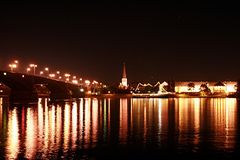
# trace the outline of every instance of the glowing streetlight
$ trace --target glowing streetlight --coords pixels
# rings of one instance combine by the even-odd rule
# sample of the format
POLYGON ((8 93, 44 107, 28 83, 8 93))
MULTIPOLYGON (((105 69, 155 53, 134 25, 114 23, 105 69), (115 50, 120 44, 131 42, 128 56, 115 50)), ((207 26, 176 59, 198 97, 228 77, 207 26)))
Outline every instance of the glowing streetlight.
POLYGON ((11 70, 12 73, 14 69, 17 68, 17 64, 13 63, 11 64, 9 64, 9 66, 11 70))
POLYGON ((55 76, 55 74, 49 74, 50 79, 51 78, 54 78, 55 76))
POLYGON ((64 76, 66 77, 66 81, 69 81, 69 77, 72 76, 68 73, 65 73, 64 76))
POLYGON ((40 71, 40 75, 43 75, 44 72, 42 71, 40 71))
POLYGON ((97 84, 99 83, 95 80, 93 80, 92 84, 97 84))
POLYGON ((14 60, 13 63, 10 63, 9 66, 11 70, 11 72, 13 72, 15 68, 16 69, 18 65, 18 60, 14 60))
POLYGON ((29 68, 25 69, 27 70, 27 74, 28 73, 32 70, 29 68))
POLYGON ((33 68, 33 72, 35 76, 35 68, 38 66, 35 64, 30 64, 29 66, 33 68))
POLYGON ((90 81, 89 80, 85 80, 85 84, 88 86, 90 83, 90 81))
POLYGON ((71 75, 67 73, 63 76, 68 77, 72 76, 71 75))
POLYGON ((78 84, 78 80, 72 80, 73 85, 74 84, 78 84))

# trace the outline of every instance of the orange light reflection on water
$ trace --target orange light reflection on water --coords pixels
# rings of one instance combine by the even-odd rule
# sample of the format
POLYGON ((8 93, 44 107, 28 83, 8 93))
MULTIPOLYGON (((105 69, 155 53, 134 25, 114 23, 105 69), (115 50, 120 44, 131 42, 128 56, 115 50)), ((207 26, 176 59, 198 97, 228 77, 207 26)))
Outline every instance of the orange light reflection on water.
POLYGON ((17 117, 17 111, 15 107, 13 110, 9 111, 8 117, 9 116, 8 124, 7 141, 7 150, 6 157, 8 157, 10 159, 16 159, 18 155, 19 151, 19 123, 17 117))
POLYGON ((63 140, 63 147, 65 152, 67 152, 68 148, 69 148, 70 128, 70 104, 68 103, 66 103, 64 107, 64 122, 63 120, 64 126, 63 135, 64 139, 63 140))
MULTIPOLYGON (((92 129, 91 127, 92 132, 91 141, 95 142, 94 143, 94 145, 97 141, 98 125, 98 99, 96 98, 95 97, 92 101, 92 129)), ((93 145, 92 147, 94 147, 93 145)))
POLYGON ((77 134, 77 103, 75 102, 73 102, 72 109, 72 138, 71 136, 72 143, 72 149, 75 149, 76 148, 77 134))
POLYGON ((173 99, 159 98, 137 98, 129 99, 125 98, 117 99, 110 99, 82 98, 75 102, 67 102, 49 105, 45 99, 39 99, 38 106, 24 107, 26 106, 12 108, 7 110, 0 105, 0 126, 3 126, 4 113, 7 113, 6 124, 6 157, 10 159, 17 159, 19 155, 23 155, 26 159, 35 159, 38 154, 40 159, 48 159, 50 155, 56 154, 61 150, 63 157, 70 152, 80 149, 84 149, 88 150, 94 148, 101 143, 108 144, 117 137, 117 143, 127 145, 128 143, 139 142, 145 147, 149 144, 153 144, 159 147, 165 147, 168 140, 176 145, 176 149, 183 149, 183 147, 189 147, 192 151, 196 152, 201 148, 201 144, 205 143, 209 144, 218 150, 232 150, 236 147, 237 139, 238 119, 237 100, 233 98, 177 98, 173 99))
POLYGON ((120 119, 119 124, 120 122, 119 135, 120 140, 122 143, 126 143, 128 128, 128 107, 127 102, 128 102, 127 98, 124 98, 120 99, 120 119))
POLYGON ((36 153, 36 140, 35 136, 37 128, 36 130, 37 125, 36 127, 35 123, 36 125, 36 119, 34 117, 34 112, 33 108, 27 108, 27 112, 26 127, 26 138, 25 136, 26 143, 25 141, 26 147, 26 151, 25 156, 29 159, 33 159, 33 157, 36 153))

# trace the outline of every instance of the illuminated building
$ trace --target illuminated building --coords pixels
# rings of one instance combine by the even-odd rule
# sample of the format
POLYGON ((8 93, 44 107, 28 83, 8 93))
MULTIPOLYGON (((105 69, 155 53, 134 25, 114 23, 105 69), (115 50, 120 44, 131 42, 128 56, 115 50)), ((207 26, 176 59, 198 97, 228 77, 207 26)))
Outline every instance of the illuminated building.
POLYGON ((125 89, 127 89, 128 85, 127 82, 126 69, 125 63, 123 63, 123 69, 122 76, 122 80, 119 87, 125 89))
POLYGON ((175 82, 175 92, 178 93, 196 93, 201 91, 201 86, 204 85, 205 85, 210 89, 211 93, 216 94, 220 93, 224 94, 228 94, 235 93, 237 90, 237 82, 235 81, 222 81, 217 82, 203 81, 183 81, 179 82, 175 82))

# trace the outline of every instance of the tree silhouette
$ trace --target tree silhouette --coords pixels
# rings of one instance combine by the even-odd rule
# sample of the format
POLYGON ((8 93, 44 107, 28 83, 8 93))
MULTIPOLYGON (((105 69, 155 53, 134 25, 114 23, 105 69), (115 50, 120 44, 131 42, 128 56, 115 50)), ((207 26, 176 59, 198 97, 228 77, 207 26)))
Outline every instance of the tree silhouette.
POLYGON ((191 82, 191 83, 188 84, 188 89, 189 91, 193 91, 195 87, 195 84, 191 82))

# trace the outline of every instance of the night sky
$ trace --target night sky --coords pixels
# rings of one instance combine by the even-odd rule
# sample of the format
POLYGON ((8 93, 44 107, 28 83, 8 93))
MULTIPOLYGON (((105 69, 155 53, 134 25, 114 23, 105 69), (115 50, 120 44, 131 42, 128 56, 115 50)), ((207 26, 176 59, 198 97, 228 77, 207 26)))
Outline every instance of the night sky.
POLYGON ((53 3, 41 3, 35 4, 18 2, 18 3, 10 3, 0 2, 0 67, 5 68, 11 59, 18 59, 26 65, 33 62, 43 67, 48 66, 52 68, 58 69, 74 73, 83 77, 109 83, 120 83, 122 68, 122 63, 126 62, 128 82, 153 82, 167 80, 235 80, 240 78, 240 18, 238 9, 236 4, 227 4, 220 2, 202 3, 178 3, 174 1, 167 3, 140 1, 142 2, 114 3, 96 3, 92 2, 66 3, 59 2, 53 3))

